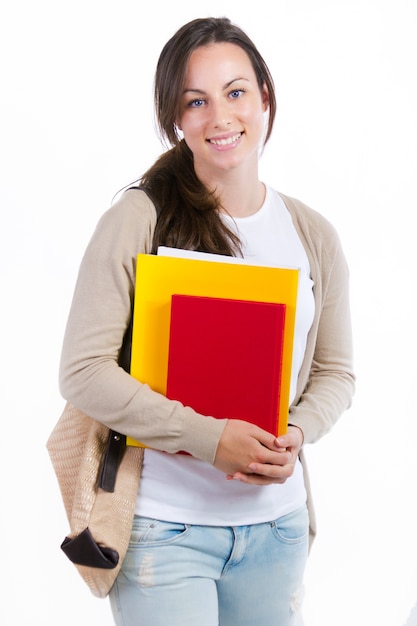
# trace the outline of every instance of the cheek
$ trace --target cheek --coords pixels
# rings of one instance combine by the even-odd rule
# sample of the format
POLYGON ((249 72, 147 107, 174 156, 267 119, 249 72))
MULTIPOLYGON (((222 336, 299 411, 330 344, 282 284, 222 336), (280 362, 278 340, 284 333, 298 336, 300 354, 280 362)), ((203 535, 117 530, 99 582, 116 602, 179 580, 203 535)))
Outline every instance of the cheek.
POLYGON ((202 132, 203 127, 204 129, 204 124, 203 115, 198 115, 186 114, 182 116, 180 122, 180 126, 185 138, 186 137, 192 137, 202 132))
POLYGON ((245 101, 245 103, 241 105, 240 110, 240 115, 247 120, 254 122, 258 121, 259 119, 263 119, 264 113, 264 107, 263 103, 259 100, 254 98, 250 101, 245 101))
POLYGON ((247 124, 247 128, 257 133, 262 132, 264 127, 265 121, 264 113, 263 108, 259 107, 248 107, 242 114, 242 120, 247 124))

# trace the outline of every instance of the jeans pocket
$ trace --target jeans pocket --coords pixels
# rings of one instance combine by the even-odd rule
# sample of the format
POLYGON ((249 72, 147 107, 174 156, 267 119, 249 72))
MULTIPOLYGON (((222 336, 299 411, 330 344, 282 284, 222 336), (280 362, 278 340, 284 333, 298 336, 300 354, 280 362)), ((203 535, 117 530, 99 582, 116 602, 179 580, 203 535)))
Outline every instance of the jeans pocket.
POLYGON ((174 542, 186 534, 189 528, 187 524, 162 521, 140 516, 135 516, 133 522, 130 540, 130 547, 148 546, 158 544, 174 542))
POLYGON ((275 534, 279 540, 285 543, 290 544, 302 543, 308 537, 309 531, 309 521, 307 507, 303 507, 294 511, 275 520, 271 525, 275 534))

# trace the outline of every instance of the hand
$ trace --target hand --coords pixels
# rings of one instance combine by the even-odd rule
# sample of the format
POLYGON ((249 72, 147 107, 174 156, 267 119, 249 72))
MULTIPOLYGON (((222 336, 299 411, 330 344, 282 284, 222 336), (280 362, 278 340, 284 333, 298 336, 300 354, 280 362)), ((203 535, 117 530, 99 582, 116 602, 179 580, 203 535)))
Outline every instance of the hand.
POLYGON ((216 468, 226 473, 228 479, 235 479, 248 484, 265 485, 275 483, 283 483, 293 473, 298 454, 303 442, 303 434, 300 428, 289 426, 286 434, 276 438, 262 429, 243 421, 231 419, 227 424, 220 439, 214 463, 216 468))

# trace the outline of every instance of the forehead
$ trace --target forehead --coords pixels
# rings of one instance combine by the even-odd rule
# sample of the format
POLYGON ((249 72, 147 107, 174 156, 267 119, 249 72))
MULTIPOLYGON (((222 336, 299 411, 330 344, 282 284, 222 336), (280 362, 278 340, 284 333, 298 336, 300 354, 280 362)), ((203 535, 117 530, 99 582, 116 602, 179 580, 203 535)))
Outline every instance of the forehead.
POLYGON ((215 43, 200 47, 193 51, 189 59, 186 69, 185 78, 187 88, 190 82, 200 82, 209 77, 214 78, 217 76, 222 80, 227 79, 244 78, 248 80, 256 79, 255 73, 250 59, 246 51, 236 44, 221 42, 223 43, 215 43))

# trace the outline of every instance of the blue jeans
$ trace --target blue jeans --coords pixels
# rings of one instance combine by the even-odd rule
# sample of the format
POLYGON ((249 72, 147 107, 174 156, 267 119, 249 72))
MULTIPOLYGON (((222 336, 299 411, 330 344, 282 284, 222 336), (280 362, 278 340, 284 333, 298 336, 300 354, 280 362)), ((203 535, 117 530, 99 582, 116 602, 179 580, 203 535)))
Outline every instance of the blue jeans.
POLYGON ((308 513, 304 507, 272 522, 238 527, 214 527, 165 522, 135 515, 130 544, 122 568, 110 593, 110 600, 116 626, 246 626, 291 626, 296 618, 298 593, 300 593, 308 549, 308 513))

